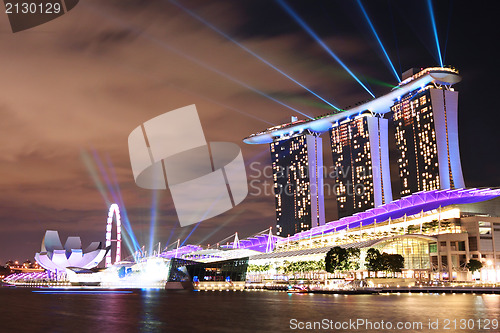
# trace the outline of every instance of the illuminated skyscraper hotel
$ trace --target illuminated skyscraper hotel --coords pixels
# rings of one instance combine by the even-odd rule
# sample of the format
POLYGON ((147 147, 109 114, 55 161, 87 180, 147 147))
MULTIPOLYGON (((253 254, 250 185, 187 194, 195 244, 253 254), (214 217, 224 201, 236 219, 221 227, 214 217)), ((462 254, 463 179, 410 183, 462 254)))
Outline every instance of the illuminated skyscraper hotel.
MULTIPOLYGON (((395 129, 395 137, 399 155, 398 159, 399 175, 401 179, 401 196, 421 191, 428 191, 438 189, 465 188, 462 172, 459 152, 457 108, 458 104, 458 92, 454 91, 447 86, 440 87, 432 84, 423 87, 410 92, 402 97, 391 108, 395 129)), ((411 69, 406 75, 414 74, 411 69)))
POLYGON ((302 134, 285 140, 276 140, 270 144, 273 172, 275 197, 276 203, 277 235, 286 236, 321 225, 325 223, 322 168, 323 164, 322 151, 322 139, 315 135, 302 134))
POLYGON ((365 112, 352 119, 348 119, 332 127, 330 133, 333 162, 336 171, 335 184, 339 218, 370 209, 392 201, 392 194, 389 169, 388 134, 388 120, 373 115, 369 112, 365 112))
POLYGON ((335 185, 339 217, 344 217, 389 203, 393 200, 389 170, 388 119, 382 115, 390 112, 394 125, 402 197, 416 192, 443 189, 465 188, 461 167, 458 143, 458 125, 457 116, 458 94, 451 86, 462 79, 454 68, 437 67, 408 71, 403 74, 403 81, 387 94, 342 112, 327 115, 308 120, 293 119, 291 123, 275 126, 245 138, 244 143, 255 144, 270 143, 273 164, 278 234, 282 236, 292 235, 324 223, 323 173, 318 171, 323 169, 320 134, 330 131, 333 162, 337 174, 335 185))

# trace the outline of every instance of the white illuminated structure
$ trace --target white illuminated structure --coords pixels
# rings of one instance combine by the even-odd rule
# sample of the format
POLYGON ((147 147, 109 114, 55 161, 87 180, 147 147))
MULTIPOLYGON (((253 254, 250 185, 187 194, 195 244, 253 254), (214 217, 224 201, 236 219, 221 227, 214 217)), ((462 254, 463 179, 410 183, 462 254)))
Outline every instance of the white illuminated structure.
MULTIPOLYGON (((120 215, 119 206, 114 202, 110 207, 108 213, 107 223, 106 230, 106 248, 111 246, 111 241, 116 241, 116 250, 115 263, 121 262, 121 219, 120 215), (113 219, 113 215, 117 216, 116 217, 116 239, 114 240, 111 239, 113 219)), ((108 267, 112 265, 111 260, 111 251, 108 251, 107 255, 106 253, 105 267, 108 267)))
POLYGON ((40 253, 35 253, 35 259, 40 266, 52 272, 65 272, 67 267, 76 267, 86 269, 90 269, 97 266, 103 259, 107 252, 108 248, 103 248, 101 242, 93 242, 83 251, 80 237, 69 237, 63 247, 57 231, 47 230, 43 239, 40 253))
POLYGON ((249 136, 242 141, 248 144, 264 144, 300 135, 304 132, 315 133, 321 134, 328 131, 339 124, 348 119, 352 119, 357 116, 368 110, 373 114, 384 114, 389 112, 392 105, 403 96, 413 91, 424 89, 427 85, 431 84, 437 87, 445 87, 449 88, 454 84, 461 81, 460 77, 457 70, 451 68, 437 67, 433 67, 424 69, 402 81, 388 93, 375 99, 367 101, 344 111, 321 116, 307 120, 295 120, 290 123, 275 126, 249 136))

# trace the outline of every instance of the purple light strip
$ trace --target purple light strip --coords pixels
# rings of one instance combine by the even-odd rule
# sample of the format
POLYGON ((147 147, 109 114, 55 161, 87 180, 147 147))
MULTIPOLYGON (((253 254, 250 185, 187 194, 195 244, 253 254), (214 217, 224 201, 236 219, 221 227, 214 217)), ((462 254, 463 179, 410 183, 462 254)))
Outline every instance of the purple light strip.
POLYGON ((422 211, 427 212, 444 206, 448 206, 454 204, 464 204, 485 201, 500 196, 500 189, 476 189, 471 189, 437 190, 415 193, 381 206, 334 221, 325 224, 297 234, 286 239, 281 240, 280 243, 291 241, 295 241, 331 232, 335 230, 339 231, 348 228, 354 228, 359 227, 362 222, 363 226, 373 224, 375 219, 381 222, 391 219, 396 219, 408 215, 415 215, 422 211))
MULTIPOLYGON (((246 239, 240 240, 240 244, 239 248, 243 249, 247 249, 261 251, 263 246, 264 251, 269 239, 269 235, 267 234, 262 234, 260 235, 254 236, 246 239)), ((282 240, 282 237, 276 236, 273 235, 272 244, 274 244, 279 241, 282 240)), ((230 245, 224 245, 221 247, 228 248, 232 248, 232 242, 228 244, 230 245)))

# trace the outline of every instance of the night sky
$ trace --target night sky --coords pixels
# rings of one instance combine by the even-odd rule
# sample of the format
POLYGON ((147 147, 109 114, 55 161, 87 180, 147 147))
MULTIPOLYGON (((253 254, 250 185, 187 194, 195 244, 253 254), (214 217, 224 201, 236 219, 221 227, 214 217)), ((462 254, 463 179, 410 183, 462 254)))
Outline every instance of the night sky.
MULTIPOLYGON (((66 236, 81 236, 85 246, 92 241, 104 241, 108 205, 113 199, 106 182, 119 186, 131 225, 140 244, 149 247, 153 192, 135 186, 128 155, 127 138, 131 131, 142 123, 160 114, 191 104, 196 104, 207 140, 234 142, 242 148, 249 180, 257 178, 260 184, 272 182, 271 176, 260 176, 250 164, 270 165, 268 145, 253 146, 242 143, 244 137, 273 125, 289 121, 291 115, 305 117, 272 100, 276 99, 310 116, 317 116, 332 111, 326 104, 169 1, 111 1, 83 0, 69 13, 39 27, 13 34, 5 14, 0 15, 0 59, 1 65, 0 96, 0 262, 31 259, 39 249, 45 230, 58 230, 64 243, 66 236)), ((459 92, 460 152, 467 187, 500 187, 500 170, 497 81, 498 8, 494 2, 433 1, 439 39, 444 63, 456 67, 464 80, 454 86, 459 92)), ((180 4, 337 106, 344 108, 372 97, 274 1, 194 1, 179 0, 180 4)), ((287 2, 350 69, 378 96, 387 93, 397 82, 356 1, 304 1, 287 2)), ((398 73, 413 67, 429 67, 439 65, 427 1, 365 1, 363 4, 398 73)), ((275 225, 274 196, 259 194, 252 187, 248 197, 234 209, 200 224, 186 243, 214 243, 236 232, 243 238, 275 225)), ((184 240, 194 227, 179 227, 170 192, 166 190, 157 192, 158 204, 154 243, 184 240)), ((333 198, 327 198, 327 220, 335 218, 333 198)), ((325 163, 332 163, 330 153, 325 149, 325 163)), ((326 149, 329 139, 323 135, 326 149)))

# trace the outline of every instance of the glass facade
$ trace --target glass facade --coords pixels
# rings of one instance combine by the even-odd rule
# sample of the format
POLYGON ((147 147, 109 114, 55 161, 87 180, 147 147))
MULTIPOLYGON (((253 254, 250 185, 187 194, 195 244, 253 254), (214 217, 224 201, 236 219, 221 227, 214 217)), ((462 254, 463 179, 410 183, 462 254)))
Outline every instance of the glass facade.
POLYGON ((273 173, 274 189, 276 204, 276 213, 277 235, 286 237, 324 223, 324 211, 322 174, 321 139, 312 135, 302 135, 285 140, 275 141, 270 144, 273 173))
POLYGON ((248 257, 244 258, 234 259, 209 263, 198 263, 186 266, 187 271, 193 282, 220 281, 246 281, 246 273, 248 265, 248 257))
POLYGON ((391 107, 395 129, 395 137, 399 155, 398 159, 399 173, 401 181, 401 194, 402 196, 421 191, 429 191, 441 188, 439 173, 438 152, 435 125, 433 111, 430 94, 430 89, 425 89, 420 92, 413 92, 403 97, 391 107))
POLYGON ((333 161, 337 176, 335 179, 338 210, 340 217, 350 216, 356 212, 363 211, 374 207, 373 192, 372 162, 370 154, 370 144, 368 126, 366 117, 362 117, 334 127, 330 131, 331 142, 333 161))
POLYGON ((175 282, 190 281, 191 279, 186 268, 186 266, 190 265, 197 264, 197 262, 189 260, 187 260, 179 258, 172 258, 170 261, 170 270, 169 275, 168 282, 175 282))
POLYGON ((374 246, 376 248, 382 253, 385 252, 391 254, 399 254, 403 256, 405 269, 430 269, 430 244, 431 240, 413 237, 404 237, 402 238, 398 238, 385 241, 374 246))

